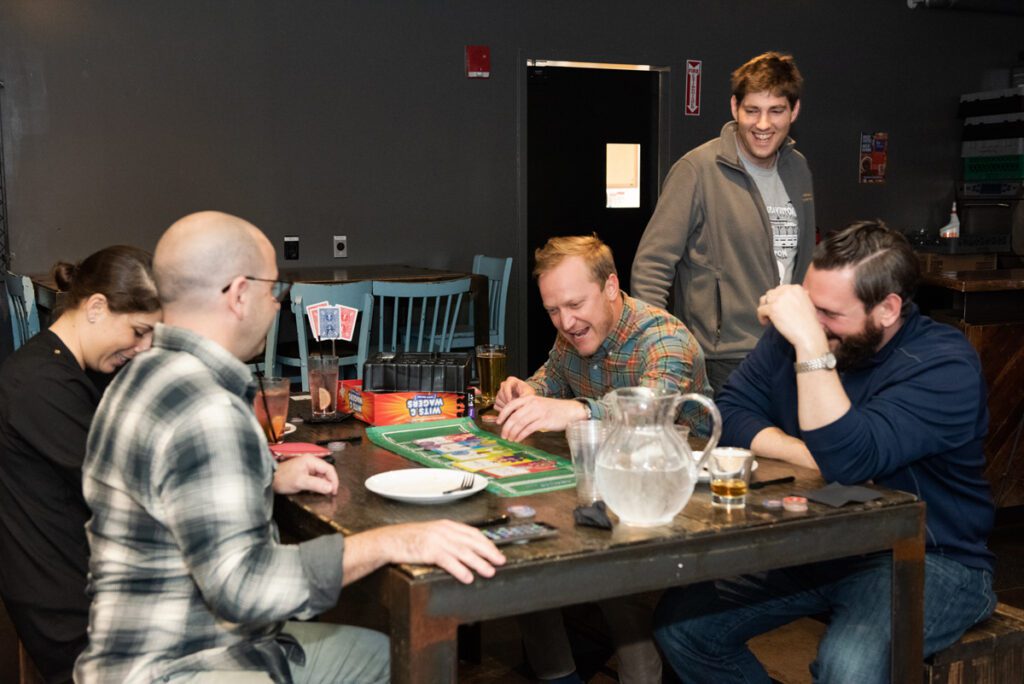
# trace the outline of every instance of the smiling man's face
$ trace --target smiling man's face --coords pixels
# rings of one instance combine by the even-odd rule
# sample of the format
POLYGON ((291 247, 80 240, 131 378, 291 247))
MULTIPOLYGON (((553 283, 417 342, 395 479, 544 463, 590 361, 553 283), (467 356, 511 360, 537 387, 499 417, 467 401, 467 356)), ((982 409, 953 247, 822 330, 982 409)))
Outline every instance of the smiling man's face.
POLYGON ((788 136, 791 125, 798 117, 800 105, 798 100, 793 107, 786 97, 764 91, 757 93, 749 93, 738 103, 734 95, 731 101, 732 113, 738 125, 737 136, 741 151, 750 163, 769 169, 774 164, 777 152, 788 136))
POLYGON ((538 285, 543 305, 558 333, 572 345, 582 357, 591 356, 597 351, 616 323, 621 311, 621 300, 617 276, 612 273, 603 284, 595 281, 583 257, 572 256, 564 259, 555 267, 539 276, 538 285))

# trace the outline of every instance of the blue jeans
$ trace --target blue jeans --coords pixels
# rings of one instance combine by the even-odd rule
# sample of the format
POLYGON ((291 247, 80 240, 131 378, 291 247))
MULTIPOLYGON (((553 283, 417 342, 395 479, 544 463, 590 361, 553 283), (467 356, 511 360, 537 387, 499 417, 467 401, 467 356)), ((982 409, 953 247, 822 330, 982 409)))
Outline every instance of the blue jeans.
MULTIPOLYGON (((735 682, 768 684, 771 679, 746 645, 748 639, 805 616, 829 612, 831 621, 810 671, 815 682, 868 684, 889 681, 890 658, 891 554, 885 553, 787 568, 733 579, 673 589, 664 595, 655 613, 655 638, 675 672, 686 682, 735 682)), ((965 630, 992 613, 996 603, 990 574, 928 552, 925 561, 924 618, 924 651, 926 657, 954 643, 965 630)))

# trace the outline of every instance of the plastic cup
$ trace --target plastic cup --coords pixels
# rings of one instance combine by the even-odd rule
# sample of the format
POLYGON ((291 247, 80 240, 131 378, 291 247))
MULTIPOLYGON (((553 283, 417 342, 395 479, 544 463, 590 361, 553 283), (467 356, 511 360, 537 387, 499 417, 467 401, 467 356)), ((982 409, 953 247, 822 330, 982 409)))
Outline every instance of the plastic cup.
POLYGON ((707 461, 707 467, 709 471, 712 505, 729 508, 741 508, 745 506, 754 459, 751 450, 732 447, 720 447, 713 450, 707 461))
POLYGON ((311 355, 308 360, 308 382, 311 398, 312 416, 316 418, 329 417, 335 415, 337 410, 337 390, 339 374, 338 357, 333 355, 311 355))
POLYGON ((604 424, 601 420, 592 419, 578 421, 568 424, 566 431, 566 436, 570 449, 576 481, 577 500, 580 505, 589 505, 600 499, 596 483, 596 455, 604 440, 606 429, 604 424))
POLYGON ((288 413, 290 386, 289 378, 269 377, 261 379, 261 387, 257 391, 254 401, 254 412, 267 437, 269 443, 276 444, 282 441, 288 413))

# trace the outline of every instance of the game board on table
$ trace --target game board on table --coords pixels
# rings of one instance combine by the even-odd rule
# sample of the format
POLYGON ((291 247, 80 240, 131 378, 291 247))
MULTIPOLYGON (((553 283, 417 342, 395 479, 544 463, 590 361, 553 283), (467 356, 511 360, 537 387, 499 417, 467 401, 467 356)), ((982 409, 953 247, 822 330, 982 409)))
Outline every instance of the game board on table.
POLYGON ((367 436, 375 444, 425 466, 469 471, 489 479, 488 491, 500 496, 509 497, 541 493, 574 487, 575 481, 571 461, 530 446, 504 440, 489 432, 479 429, 470 418, 373 427, 367 428, 367 436))

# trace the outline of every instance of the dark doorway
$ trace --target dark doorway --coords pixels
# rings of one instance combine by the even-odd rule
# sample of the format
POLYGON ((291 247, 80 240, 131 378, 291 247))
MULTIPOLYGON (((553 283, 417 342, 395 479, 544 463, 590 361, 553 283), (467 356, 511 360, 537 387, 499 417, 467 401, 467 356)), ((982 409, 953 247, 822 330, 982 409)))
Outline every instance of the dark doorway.
MULTIPOLYGON (((527 229, 526 260, 532 273, 534 250, 554 236, 596 233, 613 251, 622 288, 629 293, 630 270, 636 248, 658 199, 660 71, 528 65, 527 92, 527 229), (640 144, 639 208, 606 208, 606 145, 610 143, 640 144)), ((556 334, 544 310, 534 280, 530 277, 527 301, 527 361, 530 374, 545 361, 556 334)))

